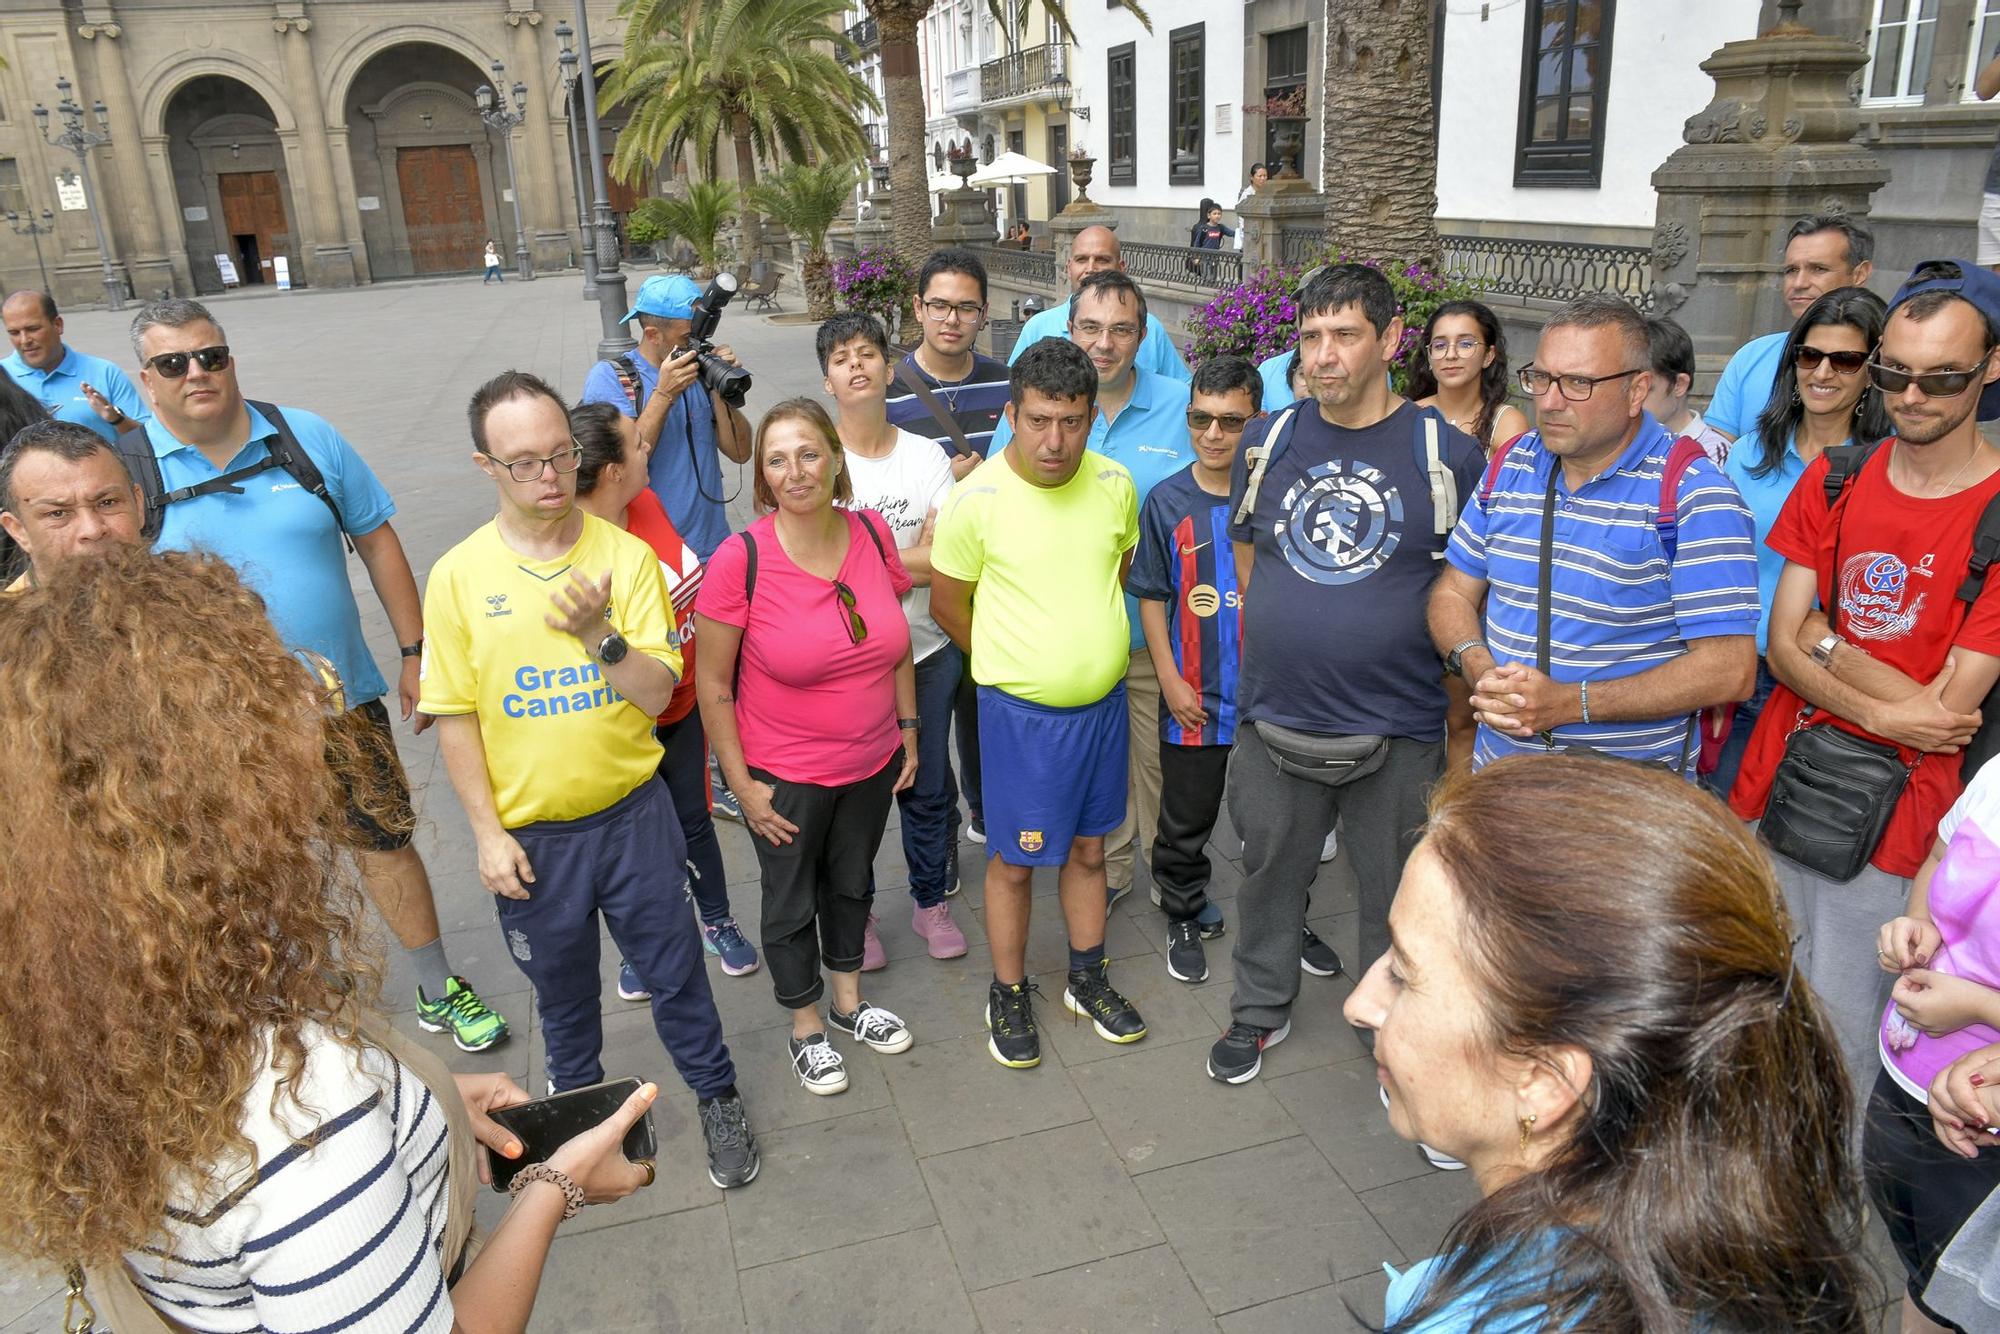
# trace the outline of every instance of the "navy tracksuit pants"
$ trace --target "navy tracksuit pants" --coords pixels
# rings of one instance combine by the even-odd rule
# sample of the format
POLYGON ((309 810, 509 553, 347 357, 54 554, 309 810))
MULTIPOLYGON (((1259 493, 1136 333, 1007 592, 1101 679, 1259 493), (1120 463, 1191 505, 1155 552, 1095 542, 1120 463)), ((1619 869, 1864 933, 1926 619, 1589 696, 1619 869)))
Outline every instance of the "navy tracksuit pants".
POLYGON ((714 1097, 732 1085, 736 1077, 710 991, 700 934, 688 905, 688 872, 681 828, 665 783, 652 778, 603 811, 574 820, 536 822, 510 831, 526 853, 536 877, 525 900, 495 897, 506 945, 534 988, 545 1034, 548 1074, 559 1091, 603 1081, 599 916, 603 914, 613 941, 649 992, 656 1029, 683 1080, 701 1097, 714 1097))

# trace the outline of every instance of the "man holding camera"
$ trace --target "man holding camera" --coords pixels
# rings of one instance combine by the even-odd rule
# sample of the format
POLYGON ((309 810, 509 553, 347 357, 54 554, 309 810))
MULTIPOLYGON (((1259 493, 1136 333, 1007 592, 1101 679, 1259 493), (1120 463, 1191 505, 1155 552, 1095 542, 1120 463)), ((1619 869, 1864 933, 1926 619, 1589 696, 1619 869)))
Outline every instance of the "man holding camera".
MULTIPOLYGON (((749 459, 751 430, 740 410, 724 401, 721 392, 702 385, 699 352, 692 337, 694 317, 704 292, 683 275, 655 275, 645 280, 625 321, 639 323, 637 352, 597 363, 586 377, 581 401, 609 403, 637 421, 639 441, 650 450, 649 482, 678 532, 705 562, 729 533, 718 453, 739 464, 749 459)), ((717 344, 712 355, 731 365, 738 364, 731 348, 717 344)))

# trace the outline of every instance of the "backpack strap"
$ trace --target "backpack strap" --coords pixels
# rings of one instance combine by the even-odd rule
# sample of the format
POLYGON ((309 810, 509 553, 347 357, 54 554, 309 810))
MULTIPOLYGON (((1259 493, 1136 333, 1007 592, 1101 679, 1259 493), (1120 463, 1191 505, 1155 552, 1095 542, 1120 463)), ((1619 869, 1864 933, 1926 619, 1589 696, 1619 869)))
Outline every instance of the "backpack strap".
POLYGON ((149 545, 157 540, 163 527, 164 507, 164 480, 146 428, 143 424, 136 424, 118 434, 112 448, 125 465, 133 483, 139 487, 143 506, 141 536, 149 545))
POLYGON ((1975 602, 1980 594, 1990 567, 2000 558, 2000 493, 1988 502, 1981 515, 1975 531, 1967 575, 1958 590, 1957 597, 1968 604, 1975 602))
POLYGON ((1678 534, 1678 490, 1681 482, 1696 459, 1706 457, 1706 453, 1698 441, 1686 436, 1680 436, 1673 441, 1666 459, 1661 479, 1661 490, 1655 518, 1656 531, 1670 566, 1677 556, 1678 534))
POLYGON ((1256 504, 1261 484, 1270 463, 1283 449, 1289 439, 1287 433, 1298 406, 1296 402, 1281 413, 1262 442, 1243 450, 1248 469, 1244 495, 1235 512, 1232 522, 1238 524, 1246 523, 1256 504))
POLYGON ((636 365, 629 354, 621 354, 609 360, 621 387, 630 401, 636 416, 641 407, 640 390, 642 382, 636 365))
POLYGON ((888 556, 882 542, 881 538, 874 525, 870 523, 864 515, 857 514, 856 516, 875 549, 885 568, 888 566, 888 556))
POLYGON ((261 401, 246 400, 246 406, 263 415, 275 428, 277 435, 275 443, 267 448, 276 465, 288 473, 305 490, 323 502, 332 513, 336 527, 350 551, 356 550, 351 536, 347 534, 343 517, 338 504, 326 484, 323 474, 299 441, 281 410, 273 404, 261 401))
POLYGON ((1832 447, 1824 451, 1829 464, 1822 483, 1827 504, 1830 510, 1838 500, 1846 484, 1860 472, 1879 447, 1880 441, 1832 447))
POLYGON ((757 580, 759 559, 757 542, 747 528, 740 533, 745 549, 745 602, 746 614, 750 604, 754 598, 754 592, 757 580))
MULTIPOLYGON (((1440 416, 1434 408, 1419 409, 1419 423, 1412 435, 1417 470, 1427 478, 1433 512, 1433 531, 1439 538, 1447 540, 1455 524, 1459 510, 1456 478, 1444 462, 1440 442, 1440 416)), ((1432 554, 1435 560, 1445 560, 1445 547, 1442 542, 1432 554)))
POLYGON ((1490 457, 1482 479, 1478 500, 1482 511, 1490 510, 1491 503, 1500 475, 1510 451, 1527 433, 1523 432, 1496 446, 1490 457))

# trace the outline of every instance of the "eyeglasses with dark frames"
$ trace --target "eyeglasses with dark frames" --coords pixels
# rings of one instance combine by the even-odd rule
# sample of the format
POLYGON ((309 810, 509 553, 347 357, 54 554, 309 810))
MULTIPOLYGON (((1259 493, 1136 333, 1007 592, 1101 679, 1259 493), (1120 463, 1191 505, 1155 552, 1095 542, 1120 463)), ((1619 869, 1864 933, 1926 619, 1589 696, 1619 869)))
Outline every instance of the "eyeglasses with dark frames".
POLYGON ((1551 374, 1530 364, 1518 371, 1518 381, 1523 391, 1531 397, 1539 397, 1554 385, 1562 399, 1574 402, 1588 401, 1597 385, 1630 377, 1644 372, 1647 368, 1639 367, 1601 376, 1592 376, 1577 374, 1551 374))
POLYGON ((185 352, 165 352, 146 359, 142 364, 152 369, 167 379, 178 379, 186 376, 191 358, 204 372, 215 373, 229 366, 232 360, 231 350, 225 345, 216 345, 185 352))
POLYGON ((1888 368, 1875 361, 1867 362, 1867 369, 1871 383, 1885 395, 1901 395, 1913 382, 1926 398, 1950 398, 1958 396, 1982 376, 1994 352, 1990 349, 1978 362, 1968 369, 1916 373, 1888 368))
POLYGON ((1858 351, 1825 351, 1806 344, 1800 344, 1794 348, 1793 359, 1797 368, 1809 372, 1818 369, 1822 362, 1829 362, 1836 373, 1843 375, 1852 375, 1860 371, 1868 361, 1868 353, 1858 351))
POLYGON ((833 580, 832 584, 842 615, 844 627, 851 644, 857 646, 865 642, 868 635, 868 627, 857 609, 857 599, 852 589, 841 580, 833 580))
POLYGON ((518 482, 533 482, 541 477, 546 467, 553 467, 558 474, 567 474, 577 471, 581 462, 582 448, 574 439, 570 448, 545 457, 536 457, 505 461, 494 458, 494 462, 501 463, 512 479, 518 482))
POLYGON ((936 299, 926 299, 921 302, 924 313, 933 320, 943 322, 955 313, 965 322, 977 321, 985 312, 986 307, 983 303, 975 302, 952 303, 936 299))

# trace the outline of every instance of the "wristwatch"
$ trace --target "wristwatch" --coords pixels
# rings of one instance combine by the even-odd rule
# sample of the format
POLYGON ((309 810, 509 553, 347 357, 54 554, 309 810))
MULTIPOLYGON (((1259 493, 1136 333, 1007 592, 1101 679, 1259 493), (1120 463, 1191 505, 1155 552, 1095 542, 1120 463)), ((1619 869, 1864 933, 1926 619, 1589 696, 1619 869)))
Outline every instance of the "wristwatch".
POLYGON ((1453 647, 1443 659, 1445 669, 1448 674, 1464 678, 1464 669, 1462 655, 1466 650, 1483 645, 1483 641, 1475 638, 1464 641, 1453 647))
POLYGON ((606 665, 615 665, 623 660, 630 649, 627 642, 614 628, 597 645, 591 655, 606 665))
POLYGON ((1838 633, 1830 633, 1812 647, 1810 655, 1813 661, 1823 668, 1830 669, 1832 657, 1837 647, 1844 641, 1838 633))
POLYGON ((421 658, 423 651, 424 641, 421 637, 413 644, 399 646, 400 655, 404 658, 421 658))
POLYGON ((900 730, 907 731, 917 731, 920 725, 918 719, 914 718, 903 718, 899 717, 897 721, 900 730))

